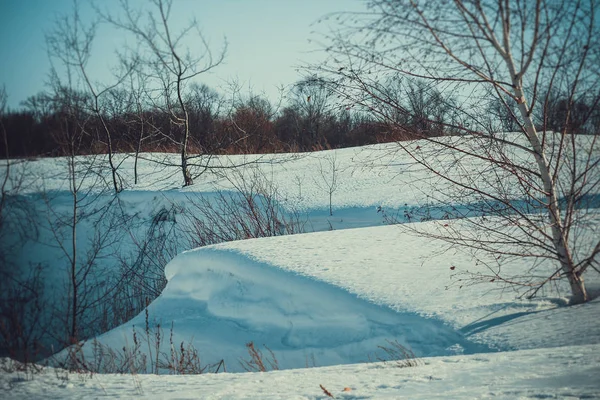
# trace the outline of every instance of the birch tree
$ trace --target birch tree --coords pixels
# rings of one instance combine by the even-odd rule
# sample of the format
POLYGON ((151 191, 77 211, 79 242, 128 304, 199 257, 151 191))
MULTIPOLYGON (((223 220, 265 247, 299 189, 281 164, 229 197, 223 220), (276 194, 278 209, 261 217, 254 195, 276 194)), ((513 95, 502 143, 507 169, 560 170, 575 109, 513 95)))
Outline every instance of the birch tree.
POLYGON ((396 79, 409 79, 424 82, 442 93, 451 93, 460 100, 450 105, 460 118, 440 122, 435 115, 425 116, 429 121, 459 135, 450 137, 431 137, 425 131, 421 137, 428 142, 399 142, 399 146, 419 165, 446 184, 447 194, 439 190, 433 195, 449 204, 470 203, 469 214, 454 208, 454 216, 495 216, 494 223, 475 218, 470 220, 483 235, 472 235, 463 230, 444 229, 432 235, 477 251, 492 253, 498 259, 505 257, 524 257, 533 259, 528 270, 518 276, 504 276, 500 269, 484 276, 490 280, 525 286, 530 296, 548 284, 564 278, 568 281, 574 304, 589 300, 583 277, 584 272, 598 268, 599 237, 581 238, 592 217, 589 212, 600 185, 598 135, 582 136, 568 128, 574 104, 583 100, 594 109, 600 99, 598 2, 594 0, 560 1, 484 0, 373 0, 368 2, 368 13, 341 14, 342 27, 329 38, 328 48, 331 58, 326 64, 312 68, 330 76, 330 85, 348 107, 361 107, 399 130, 406 129, 391 115, 412 114, 403 103, 388 94, 386 82, 396 79), (513 134, 496 133, 483 114, 488 102, 500 102, 520 131, 513 134), (546 130, 551 92, 565 98, 564 127, 559 133, 546 130), (540 260, 549 260, 558 267, 552 272, 540 274, 540 260))

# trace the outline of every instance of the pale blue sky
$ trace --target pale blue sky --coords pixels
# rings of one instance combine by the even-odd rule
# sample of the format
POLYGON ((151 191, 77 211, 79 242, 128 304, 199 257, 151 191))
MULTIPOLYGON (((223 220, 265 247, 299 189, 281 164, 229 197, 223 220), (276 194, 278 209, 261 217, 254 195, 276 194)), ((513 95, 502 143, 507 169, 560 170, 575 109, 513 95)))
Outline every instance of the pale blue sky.
MULTIPOLYGON (((324 57, 317 44, 308 42, 321 37, 312 31, 325 32, 328 24, 313 24, 321 17, 331 12, 363 10, 365 6, 362 0, 174 0, 173 21, 181 21, 182 27, 193 15, 197 18, 204 33, 215 50, 219 50, 226 36, 229 45, 225 63, 208 75, 203 76, 199 80, 217 89, 231 79, 237 79, 257 92, 263 92, 272 98, 277 95, 276 87, 281 84, 290 85, 300 77, 295 67, 305 62, 316 62, 324 57)), ((50 67, 44 43, 44 34, 51 29, 57 16, 69 13, 73 4, 73 0, 0 0, 0 85, 4 84, 8 93, 9 106, 14 109, 26 98, 42 90, 50 67)), ((108 27, 103 27, 99 30, 93 49, 93 57, 90 64, 90 72, 97 81, 109 79, 109 69, 114 63, 113 55, 116 48, 123 46, 123 36, 108 27)), ((93 11, 87 0, 81 0, 80 5, 82 19, 91 18, 93 11)), ((95 0, 100 6, 117 11, 119 7, 117 0, 95 0)))

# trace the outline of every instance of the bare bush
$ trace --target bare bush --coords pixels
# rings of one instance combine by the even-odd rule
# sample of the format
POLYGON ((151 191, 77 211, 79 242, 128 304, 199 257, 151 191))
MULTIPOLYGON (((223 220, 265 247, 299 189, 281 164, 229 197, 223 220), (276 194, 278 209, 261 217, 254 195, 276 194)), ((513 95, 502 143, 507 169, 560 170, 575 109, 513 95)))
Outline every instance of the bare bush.
POLYGON ((3 274, 2 279, 8 279, 2 285, 2 294, 0 298, 0 356, 7 356, 26 365, 38 360, 42 357, 49 354, 49 349, 43 347, 43 338, 48 332, 43 328, 47 322, 47 315, 44 310, 44 296, 43 283, 41 279, 41 267, 31 269, 29 276, 21 276, 21 274, 3 274))
POLYGON ((265 345, 262 346, 267 350, 268 354, 264 356, 263 352, 255 347, 253 342, 248 342, 246 346, 250 359, 246 360, 240 359, 240 364, 245 371, 252 372, 266 372, 270 370, 279 370, 278 360, 272 350, 265 345))
POLYGON ((170 208, 160 208, 150 220, 137 218, 123 227, 133 246, 130 252, 125 254, 116 254, 115 257, 119 262, 117 286, 109 302, 113 304, 111 308, 121 312, 113 315, 114 320, 109 322, 111 328, 119 325, 129 320, 142 311, 153 300, 159 296, 166 285, 167 281, 164 274, 164 267, 181 251, 191 246, 189 239, 183 235, 182 230, 176 219, 176 214, 182 211, 173 203, 170 208))
POLYGON ((188 236, 194 245, 201 246, 229 241, 301 233, 305 230, 305 221, 297 211, 286 212, 279 203, 279 197, 277 189, 260 171, 255 170, 245 175, 241 173, 233 174, 228 178, 234 189, 233 191, 219 191, 210 195, 188 195, 189 207, 186 217, 189 221, 188 236))
POLYGON ((33 380, 35 375, 46 372, 44 366, 30 362, 22 362, 15 360, 11 358, 0 358, 0 373, 11 374, 17 373, 16 379, 9 383, 9 389, 13 388, 12 387, 12 382, 27 381, 33 380))
POLYGON ((1 118, 4 114, 7 96, 3 87, 0 91, 0 132, 4 144, 6 161, 0 167, 1 180, 0 191, 0 357, 10 357, 19 361, 12 365, 19 365, 19 370, 28 371, 30 367, 35 369, 34 361, 49 353, 49 348, 44 348, 43 339, 48 333, 46 329, 48 322, 44 307, 44 284, 42 276, 43 265, 21 265, 18 260, 19 254, 29 240, 38 240, 38 227, 35 216, 35 210, 30 200, 22 194, 26 187, 28 169, 26 163, 21 160, 10 160, 8 150, 8 138, 1 118))
POLYGON ((390 340, 386 340, 386 344, 377 347, 384 352, 384 355, 376 355, 376 360, 386 363, 391 363, 396 367, 400 368, 415 367, 423 364, 415 355, 411 349, 403 345, 396 340, 392 341, 390 340))
POLYGON ((127 341, 122 348, 114 348, 95 339, 85 344, 85 346, 92 346, 91 355, 87 358, 83 343, 77 343, 66 349, 66 357, 62 360, 53 360, 58 366, 72 372, 93 374, 98 373, 135 374, 147 373, 185 375, 218 372, 224 366, 223 361, 215 364, 202 364, 199 353, 191 342, 174 343, 174 328, 172 324, 168 340, 160 324, 151 327, 147 320, 145 330, 140 331, 133 327, 131 337, 131 342, 127 341), (169 350, 165 351, 166 346, 169 350))

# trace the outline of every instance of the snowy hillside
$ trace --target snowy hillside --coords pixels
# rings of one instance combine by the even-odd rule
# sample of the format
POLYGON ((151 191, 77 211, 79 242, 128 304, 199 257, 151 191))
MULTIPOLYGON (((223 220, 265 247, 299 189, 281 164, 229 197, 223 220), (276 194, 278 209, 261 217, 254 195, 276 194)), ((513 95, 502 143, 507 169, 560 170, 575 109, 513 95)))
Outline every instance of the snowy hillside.
MULTIPOLYGON (((530 300, 509 285, 472 277, 494 264, 510 277, 521 274, 529 267, 522 258, 475 260, 470 254, 439 240, 413 234, 450 229, 468 233, 473 225, 448 213, 469 206, 468 202, 451 206, 429 190, 451 190, 390 144, 297 155, 217 157, 211 160, 212 166, 240 166, 232 169, 211 169, 190 188, 178 189, 178 169, 143 160, 140 184, 131 184, 131 159, 125 159, 120 167, 128 188, 117 196, 90 188, 94 196, 80 225, 82 254, 94 243, 93 229, 131 220, 127 228, 114 231, 94 261, 105 277, 123 268, 142 268, 136 252, 160 222, 160 234, 175 232, 171 251, 147 256, 163 268, 167 286, 134 318, 86 342, 77 352, 79 359, 100 366, 99 349, 127 350, 146 362, 127 367, 133 372, 170 372, 163 364, 158 368, 157 354, 172 354, 187 345, 197 351, 200 365, 214 370, 219 364, 228 372, 189 377, 131 375, 77 375, 50 368, 26 382, 20 372, 1 373, 0 382, 10 398, 86 398, 90 396, 160 398, 327 398, 321 384, 337 398, 566 398, 600 398, 597 374, 600 369, 600 303, 597 299, 582 305, 570 306, 566 284, 549 285, 530 300), (267 237, 212 244, 200 236, 213 221, 201 213, 207 210, 226 215, 238 206, 218 209, 221 200, 259 186, 257 198, 273 197, 270 206, 284 222, 295 223, 293 232, 278 224, 267 237), (384 348, 395 342, 412 352, 418 366, 397 369, 394 362, 368 363, 389 357, 384 348), (247 369, 249 341, 282 371, 236 374, 247 369), (98 216, 94 211, 114 202, 116 211, 98 216)), ((67 258, 60 247, 64 232, 51 229, 53 216, 68 213, 70 197, 63 158, 32 161, 24 171, 14 167, 12 174, 23 173, 26 181, 18 195, 33 204, 40 228, 38 238, 29 241, 17 256, 22 264, 43 265, 48 299, 60 297, 65 286, 67 258)), ((578 233, 582 249, 593 245, 598 237, 598 193, 592 191, 587 225, 578 233)), ((591 272, 584 277, 591 295, 600 294, 600 276, 591 272)), ((551 275, 556 266, 543 262, 537 270, 551 275)), ((65 350, 50 361, 63 361, 73 354, 65 350)), ((148 153, 145 158, 165 161, 169 156, 148 153)), ((243 230, 238 238, 260 236, 243 230)))

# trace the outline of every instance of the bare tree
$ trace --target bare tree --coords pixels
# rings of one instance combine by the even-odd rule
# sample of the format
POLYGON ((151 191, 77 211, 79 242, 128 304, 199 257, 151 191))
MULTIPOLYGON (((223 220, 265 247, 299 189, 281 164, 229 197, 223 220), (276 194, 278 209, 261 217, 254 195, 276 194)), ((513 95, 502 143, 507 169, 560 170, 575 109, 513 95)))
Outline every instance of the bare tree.
POLYGON ((338 188, 338 174, 340 166, 335 152, 329 152, 323 159, 319 158, 319 172, 322 182, 322 183, 315 179, 316 185, 323 188, 328 192, 329 206, 329 215, 333 217, 333 208, 332 204, 333 194, 338 188))
POLYGON ((129 85, 128 100, 130 109, 125 117, 128 131, 133 131, 134 169, 134 184, 138 185, 139 181, 138 164, 143 147, 148 141, 152 142, 152 140, 160 136, 160 131, 153 121, 153 113, 146 108, 145 100, 147 97, 147 77, 139 71, 137 71, 129 76, 129 85))
POLYGON ((449 138, 432 138, 425 133, 420 136, 431 144, 400 142, 400 146, 417 163, 446 185, 444 193, 437 184, 436 198, 449 204, 469 202, 480 217, 496 216, 493 223, 475 219, 470 220, 484 235, 471 235, 463 231, 441 232, 435 236, 471 249, 491 253, 498 257, 524 257, 536 260, 527 272, 517 277, 506 277, 497 269, 489 280, 525 285, 532 295, 548 283, 563 278, 568 280, 575 304, 589 300, 583 278, 584 271, 597 268, 600 240, 581 237, 590 221, 590 196, 597 195, 600 179, 597 136, 583 137, 567 129, 557 132, 547 131, 549 93, 559 91, 566 99, 563 127, 569 127, 575 99, 584 95, 592 97, 589 104, 597 104, 600 86, 598 70, 599 25, 596 20, 597 0, 557 1, 467 0, 443 1, 393 0, 373 0, 368 3, 369 13, 342 15, 343 25, 329 47, 332 57, 328 64, 315 68, 321 73, 330 73, 331 86, 348 106, 358 106, 391 123, 394 129, 404 129, 389 118, 389 110, 412 116, 412 112, 386 93, 385 82, 395 76, 407 76, 434 85, 438 90, 455 94, 460 101, 450 106, 462 117, 455 121, 441 121, 433 114, 426 120, 462 134, 449 138), (481 115, 490 96, 502 104, 521 132, 513 135, 495 133, 481 115), (551 260, 559 266, 552 272, 540 272, 538 260, 551 260))
POLYGON ((102 18, 115 26, 133 34, 144 48, 140 50, 140 62, 144 65, 147 76, 154 78, 157 89, 161 95, 164 109, 170 116, 172 124, 180 129, 178 144, 181 156, 181 168, 185 186, 193 184, 193 178, 188 165, 188 145, 191 131, 190 118, 184 95, 184 87, 188 81, 215 68, 223 61, 226 51, 226 44, 221 51, 214 55, 196 20, 192 20, 189 24, 176 32, 169 20, 171 14, 172 0, 152 0, 155 11, 144 14, 131 8, 127 0, 120 1, 124 16, 120 18, 98 10, 102 18), (197 33, 193 38, 200 49, 199 53, 193 53, 189 48, 185 47, 185 41, 190 39, 192 32, 197 33))
POLYGON ((42 275, 44 265, 24 265, 20 262, 19 257, 29 240, 34 241, 39 240, 38 232, 39 228, 35 217, 36 211, 34 206, 22 192, 29 188, 28 161, 10 158, 8 137, 2 119, 6 110, 7 95, 3 86, 0 90, 0 132, 4 146, 4 161, 0 167, 1 174, 0 199, 0 354, 23 362, 25 369, 29 368, 29 363, 49 354, 49 348, 44 348, 44 339, 49 332, 50 319, 44 307, 44 281, 42 275))
POLYGON ((279 109, 283 96, 283 90, 280 89, 280 97, 278 103, 273 104, 263 95, 254 93, 252 88, 248 86, 247 94, 243 95, 243 85, 235 80, 229 83, 227 105, 228 110, 220 128, 221 132, 226 139, 223 143, 223 150, 231 151, 244 154, 276 152, 281 149, 281 144, 275 134, 273 120, 279 109))
POLYGON ((291 107, 299 112, 300 120, 298 123, 300 130, 297 140, 306 148, 311 149, 309 145, 326 145, 326 139, 324 139, 324 130, 325 120, 328 115, 332 91, 326 84, 326 82, 317 76, 310 76, 294 84, 290 92, 290 99, 291 107))
POLYGON ((113 152, 113 140, 105 112, 102 108, 101 98, 122 83, 132 70, 134 64, 126 65, 123 71, 113 84, 100 89, 92 81, 87 69, 88 62, 91 56, 91 50, 97 27, 97 21, 85 27, 80 17, 77 2, 74 2, 73 15, 59 18, 56 23, 54 30, 46 36, 46 40, 50 56, 59 60, 65 67, 75 69, 81 78, 84 86, 91 97, 90 110, 98 119, 106 141, 106 149, 108 157, 108 161, 111 171, 113 187, 116 194, 123 190, 123 181, 118 172, 118 166, 115 162, 113 152))
MULTIPOLYGON (((60 246, 69 263, 69 296, 70 300, 65 321, 70 322, 68 338, 68 343, 75 343, 78 337, 80 308, 79 303, 80 297, 78 292, 80 287, 78 276, 77 228, 80 202, 79 195, 80 184, 77 180, 77 168, 76 157, 82 133, 76 122, 78 116, 74 116, 76 107, 71 105, 77 101, 65 90, 61 93, 64 94, 63 124, 62 129, 56 133, 58 142, 65 146, 69 155, 67 159, 69 178, 69 188, 72 195, 72 209, 65 222, 61 224, 60 217, 56 216, 59 224, 57 227, 55 221, 49 221, 50 228, 57 242, 60 246), (70 228, 67 237, 63 237, 60 224, 70 228)), ((85 276, 90 272, 89 267, 84 272, 85 276)))
POLYGON ((99 261, 120 239, 119 225, 124 219, 115 217, 112 206, 119 197, 107 196, 110 186, 104 175, 101 156, 95 155, 79 157, 89 132, 89 124, 93 123, 94 114, 89 113, 89 104, 94 100, 74 90, 70 85, 74 78, 68 70, 65 81, 61 80, 55 69, 51 77, 55 114, 59 123, 52 132, 54 139, 62 148, 61 152, 67 156, 58 160, 64 162, 65 169, 60 171, 61 177, 65 177, 68 190, 64 192, 41 190, 46 209, 38 212, 45 217, 44 228, 52 239, 48 245, 56 247, 65 261, 66 288, 63 298, 57 299, 49 307, 54 306, 55 320, 52 333, 60 345, 71 345, 91 334, 98 332, 93 321, 101 317, 97 312, 99 306, 111 293, 114 285, 110 285, 108 272, 99 268, 99 261))
POLYGON ((186 98, 186 101, 189 106, 190 121, 196 127, 195 134, 192 134, 192 145, 203 149, 209 153, 214 153, 222 149, 225 145, 224 138, 216 132, 216 123, 219 117, 224 110, 225 106, 225 99, 216 91, 206 85, 194 83, 190 85, 186 98))
POLYGON ((7 98, 6 91, 4 85, 0 90, 0 127, 2 136, 2 140, 5 151, 4 156, 6 160, 6 167, 2 179, 0 190, 0 229, 2 222, 1 217, 4 206, 6 200, 6 196, 7 186, 10 176, 10 166, 9 153, 7 133, 4 125, 2 119, 5 113, 7 98))

